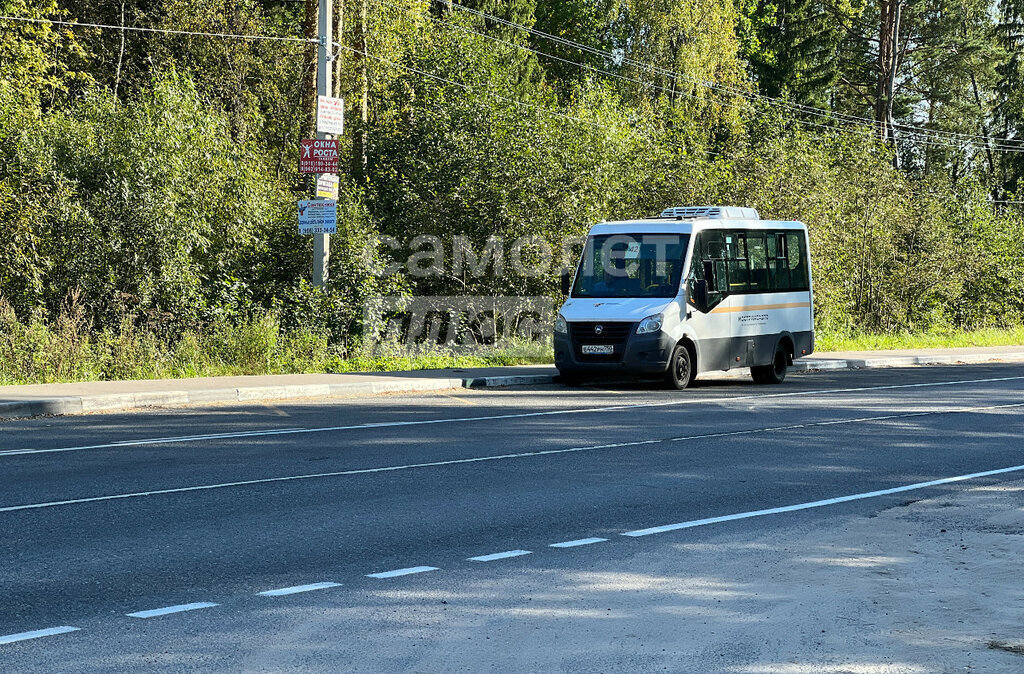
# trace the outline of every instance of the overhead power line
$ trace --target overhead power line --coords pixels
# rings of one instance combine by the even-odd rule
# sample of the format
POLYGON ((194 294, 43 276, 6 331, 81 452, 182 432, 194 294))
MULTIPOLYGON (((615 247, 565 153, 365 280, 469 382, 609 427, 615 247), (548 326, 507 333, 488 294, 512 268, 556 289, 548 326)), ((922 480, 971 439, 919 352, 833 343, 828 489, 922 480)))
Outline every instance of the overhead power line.
MULTIPOLYGON (((882 128, 878 121, 870 118, 840 113, 795 103, 762 94, 747 91, 697 78, 687 74, 646 63, 606 50, 600 49, 558 36, 453 2, 449 2, 451 7, 568 47, 574 48, 610 60, 625 63, 659 74, 676 77, 715 91, 754 100, 759 100, 775 105, 812 115, 834 119, 877 129, 882 128)), ((933 139, 954 142, 969 142, 973 145, 982 144, 993 150, 1006 151, 1024 151, 1024 141, 1008 138, 1002 138, 937 130, 907 124, 895 123, 892 128, 909 134, 944 137, 933 139)))
POLYGON ((59 25, 75 28, 91 28, 123 31, 220 38, 290 42, 299 43, 319 43, 317 38, 300 38, 294 37, 204 32, 125 26, 89 23, 83 23, 72 21, 11 16, 0 16, 0 20, 59 25))
MULTIPOLYGON (((319 39, 247 34, 222 33, 152 28, 0 15, 0 20, 67 26, 71 28, 90 28, 147 33, 261 41, 272 41, 308 44, 318 43, 319 39)), ((794 109, 813 111, 831 119, 862 119, 874 124, 873 120, 833 114, 828 111, 790 103, 782 100, 711 83, 683 74, 623 57, 622 61, 637 65, 651 71, 680 77, 711 89, 754 100, 763 99, 794 109)), ((696 97, 688 92, 673 90, 655 83, 626 76, 510 42, 442 20, 428 17, 433 20, 469 33, 510 46, 611 77, 683 96, 696 97)), ((550 40, 606 58, 618 58, 615 54, 556 36, 454 3, 450 3, 455 8, 517 28, 550 40)), ((469 86, 367 54, 371 58, 375 58, 412 72, 463 87, 469 86)), ((838 132, 845 132, 842 127, 796 119, 797 123, 838 132)), ((950 149, 964 149, 962 145, 918 139, 916 143, 950 149)), ((1024 151, 1024 146, 985 145, 987 149, 999 151, 1024 151)), ((950 133, 897 125, 902 130, 912 129, 911 133, 950 133)), ((550 114, 586 123, 590 122, 548 110, 550 114)), ((407 11, 411 10, 382 0, 382 4, 407 11)), ((333 46, 359 52, 332 41, 333 46)), ((991 142, 999 139, 977 136, 991 142)), ((516 100, 498 97, 510 103, 516 100)), ((690 150, 684 146, 676 145, 679 149, 690 150)))
MULTIPOLYGON (((454 29, 530 53, 582 68, 589 71, 619 80, 631 82, 668 93, 698 99, 703 98, 694 94, 614 72, 545 52, 517 43, 508 41, 491 35, 473 30, 457 23, 426 15, 429 20, 454 29)), ((962 151, 966 149, 964 141, 954 142, 941 139, 929 139, 915 138, 915 144, 952 150, 962 151)), ((801 125, 849 134, 848 128, 832 124, 811 121, 794 117, 793 121, 801 125)), ((991 149, 1009 152, 1024 152, 1024 146, 1020 147, 1013 146, 999 147, 987 146, 991 149)), ((417 11, 413 8, 401 6, 384 0, 378 0, 382 4, 403 11, 410 12, 417 11)), ((839 122, 843 120, 828 115, 826 121, 839 122)))
MULTIPOLYGON (((512 104, 518 107, 525 107, 546 113, 551 116, 586 125, 599 129, 616 131, 615 128, 607 124, 570 115, 560 112, 539 104, 505 96, 496 93, 490 89, 456 81, 446 77, 438 75, 354 48, 343 45, 337 45, 343 50, 366 57, 438 82, 446 83, 465 90, 483 94, 497 100, 512 104)), ((666 139, 665 144, 688 153, 702 153, 717 156, 725 156, 720 153, 701 148, 695 149, 666 139)), ((650 133, 645 133, 646 136, 651 137, 650 133)))
MULTIPOLYGON (((319 39, 260 35, 219 33, 150 28, 46 19, 0 15, 0 21, 4 20, 67 26, 73 28, 91 28, 150 33, 235 39, 277 41, 299 43, 318 43, 319 39)), ((343 49, 434 80, 447 83, 466 90, 479 91, 477 87, 436 75, 359 50, 343 45, 337 42, 332 42, 333 46, 340 50, 329 56, 332 61, 343 49)), ((611 128, 607 125, 561 113, 539 105, 503 96, 488 90, 485 93, 495 99, 521 106, 526 106, 545 110, 549 115, 607 130, 611 128)), ((674 147, 690 153, 695 150, 676 143, 668 143, 674 147)), ((701 150, 705 153, 718 156, 719 154, 709 150, 701 150)))

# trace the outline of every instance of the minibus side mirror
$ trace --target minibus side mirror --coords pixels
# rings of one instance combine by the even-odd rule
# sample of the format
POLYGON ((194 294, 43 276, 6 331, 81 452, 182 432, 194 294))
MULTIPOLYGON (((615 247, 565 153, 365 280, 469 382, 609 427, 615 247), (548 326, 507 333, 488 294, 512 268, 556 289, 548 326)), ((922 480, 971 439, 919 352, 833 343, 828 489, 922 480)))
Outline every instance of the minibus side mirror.
POLYGON ((708 282, 704 279, 697 279, 694 284, 693 289, 694 293, 693 300, 699 311, 706 312, 708 307, 708 282))
POLYGON ((717 289, 718 285, 715 278, 715 268, 713 260, 703 260, 704 279, 706 283, 705 288, 705 293, 710 289, 717 289))
POLYGON ((566 296, 570 294, 571 284, 571 272, 567 269, 563 269, 561 272, 561 293, 566 296))

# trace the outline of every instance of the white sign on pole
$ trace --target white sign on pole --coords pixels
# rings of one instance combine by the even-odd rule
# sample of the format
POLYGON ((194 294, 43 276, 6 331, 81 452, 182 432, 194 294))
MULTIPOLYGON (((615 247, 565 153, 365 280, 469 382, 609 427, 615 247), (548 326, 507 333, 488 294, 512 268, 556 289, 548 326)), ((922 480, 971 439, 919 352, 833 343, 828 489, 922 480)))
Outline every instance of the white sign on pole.
POLYGON ((317 123, 317 132, 326 134, 339 135, 343 134, 344 122, 344 99, 325 96, 318 96, 317 123))
POLYGON ((316 189, 317 197, 337 200, 339 192, 339 179, 336 175, 328 174, 321 174, 317 180, 316 189))
POLYGON ((337 230, 337 202, 333 200, 316 200, 298 200, 298 222, 300 234, 334 234, 337 230))

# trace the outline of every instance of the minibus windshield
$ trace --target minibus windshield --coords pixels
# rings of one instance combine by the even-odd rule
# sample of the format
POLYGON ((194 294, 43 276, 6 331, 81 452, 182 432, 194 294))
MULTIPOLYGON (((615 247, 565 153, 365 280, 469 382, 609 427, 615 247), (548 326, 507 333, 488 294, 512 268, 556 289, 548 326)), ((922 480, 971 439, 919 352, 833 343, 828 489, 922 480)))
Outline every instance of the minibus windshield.
POLYGON ((616 234, 592 236, 588 238, 576 277, 572 297, 582 298, 651 297, 673 298, 677 292, 689 236, 685 234, 616 234))

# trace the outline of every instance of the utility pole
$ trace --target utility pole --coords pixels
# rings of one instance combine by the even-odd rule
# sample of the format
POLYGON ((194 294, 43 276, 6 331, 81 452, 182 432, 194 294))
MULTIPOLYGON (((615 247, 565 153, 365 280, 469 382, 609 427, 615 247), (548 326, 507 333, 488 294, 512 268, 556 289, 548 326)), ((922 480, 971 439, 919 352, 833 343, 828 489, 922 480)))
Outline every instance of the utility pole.
MULTIPOLYGON (((332 96, 331 68, 329 64, 329 52, 332 46, 331 34, 333 26, 332 15, 333 0, 319 0, 318 25, 317 96, 332 96)), ((314 287, 322 288, 326 285, 328 274, 328 266, 330 249, 329 244, 330 234, 313 234, 313 257, 312 282, 314 287)), ((328 134, 318 131, 316 139, 325 140, 328 134)), ((314 174, 318 181, 321 174, 314 174)))

